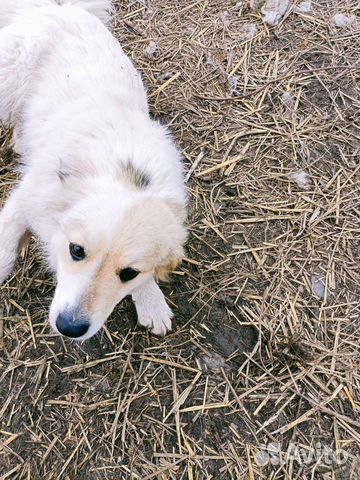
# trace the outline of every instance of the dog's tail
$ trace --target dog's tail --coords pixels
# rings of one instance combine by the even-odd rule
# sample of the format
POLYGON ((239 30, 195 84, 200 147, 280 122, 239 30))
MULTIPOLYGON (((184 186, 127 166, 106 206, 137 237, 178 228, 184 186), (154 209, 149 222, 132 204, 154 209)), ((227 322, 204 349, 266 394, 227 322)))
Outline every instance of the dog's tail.
POLYGON ((111 0, 0 0, 0 28, 1 28, 15 21, 17 17, 27 11, 41 7, 69 5, 77 6, 95 15, 106 24, 108 24, 111 16, 112 2, 111 0))

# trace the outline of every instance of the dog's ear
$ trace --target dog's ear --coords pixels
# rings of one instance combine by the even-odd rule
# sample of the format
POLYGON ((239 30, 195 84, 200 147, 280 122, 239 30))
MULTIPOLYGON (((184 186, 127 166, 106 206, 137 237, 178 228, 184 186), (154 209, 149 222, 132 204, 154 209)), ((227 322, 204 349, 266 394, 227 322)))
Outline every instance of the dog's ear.
POLYGON ((184 250, 183 246, 187 237, 187 231, 184 225, 184 220, 185 214, 184 207, 176 202, 166 201, 165 204, 167 209, 162 232, 163 249, 168 252, 165 259, 155 268, 155 276, 156 280, 167 281, 169 276, 181 262, 184 256, 184 250))
POLYGON ((165 263, 156 267, 155 270, 155 277, 157 281, 167 281, 169 280, 169 276, 175 269, 178 264, 180 264, 183 256, 182 254, 181 257, 177 258, 173 257, 175 258, 170 259, 165 263))
POLYGON ((156 280, 166 280, 170 272, 174 270, 176 266, 181 260, 184 254, 183 247, 187 237, 187 231, 184 225, 183 216, 181 205, 151 196, 141 196, 129 211, 124 221, 127 226, 126 230, 122 233, 122 241, 125 242, 125 236, 128 235, 128 240, 133 248, 134 242, 138 242, 140 253, 145 251, 149 263, 152 267, 156 280))

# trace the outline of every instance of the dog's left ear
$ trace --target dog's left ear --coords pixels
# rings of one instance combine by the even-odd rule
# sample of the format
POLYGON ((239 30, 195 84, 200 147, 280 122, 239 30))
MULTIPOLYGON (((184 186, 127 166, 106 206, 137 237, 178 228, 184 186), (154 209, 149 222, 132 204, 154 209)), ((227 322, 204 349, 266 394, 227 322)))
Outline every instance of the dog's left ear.
POLYGON ((181 262, 184 256, 184 250, 183 246, 187 237, 187 230, 184 225, 185 214, 185 210, 183 206, 173 202, 169 201, 165 203, 169 209, 169 216, 167 216, 162 235, 163 245, 164 250, 169 252, 164 260, 155 269, 155 276, 156 280, 167 281, 169 276, 181 262))
POLYGON ((169 275, 175 270, 176 266, 180 264, 182 260, 183 255, 182 254, 179 258, 175 258, 169 259, 169 261, 155 268, 155 277, 157 281, 168 281, 169 279, 169 275))

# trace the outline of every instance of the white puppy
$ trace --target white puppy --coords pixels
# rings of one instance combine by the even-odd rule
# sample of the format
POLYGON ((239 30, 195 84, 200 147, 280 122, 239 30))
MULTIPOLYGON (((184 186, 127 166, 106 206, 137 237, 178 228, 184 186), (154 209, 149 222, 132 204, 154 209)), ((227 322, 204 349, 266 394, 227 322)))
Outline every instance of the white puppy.
POLYGON ((0 120, 14 126, 14 150, 22 157, 21 181, 8 198, 0 214, 0 284, 11 274, 19 243, 26 230, 31 230, 40 240, 50 266, 56 274, 57 286, 50 310, 50 322, 53 328, 64 335, 81 340, 91 337, 99 330, 117 303, 130 293, 135 303, 139 323, 151 329, 154 334, 163 335, 171 328, 171 311, 154 279, 163 277, 181 260, 186 233, 183 223, 185 216, 185 196, 180 155, 163 127, 150 119, 145 89, 138 73, 106 26, 111 0, 0 0, 0 120))

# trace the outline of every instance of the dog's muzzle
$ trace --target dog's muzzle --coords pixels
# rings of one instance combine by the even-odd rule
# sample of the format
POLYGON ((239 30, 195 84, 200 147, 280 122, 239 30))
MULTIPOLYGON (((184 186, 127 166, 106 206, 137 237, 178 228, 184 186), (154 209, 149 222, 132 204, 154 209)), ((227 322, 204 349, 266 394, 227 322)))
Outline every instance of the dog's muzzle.
POLYGON ((80 315, 76 312, 70 310, 66 310, 58 315, 56 322, 56 326, 59 332, 63 335, 72 338, 78 338, 84 335, 88 330, 90 325, 88 320, 85 316, 80 315))

